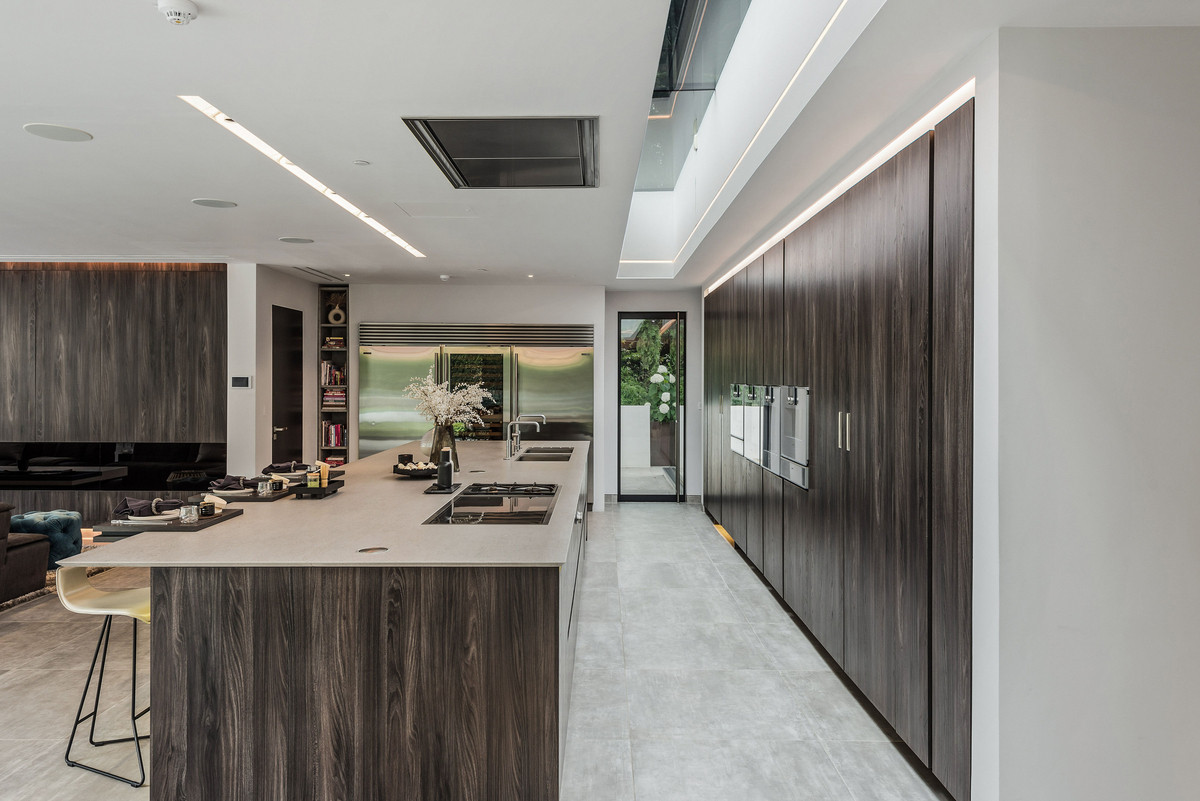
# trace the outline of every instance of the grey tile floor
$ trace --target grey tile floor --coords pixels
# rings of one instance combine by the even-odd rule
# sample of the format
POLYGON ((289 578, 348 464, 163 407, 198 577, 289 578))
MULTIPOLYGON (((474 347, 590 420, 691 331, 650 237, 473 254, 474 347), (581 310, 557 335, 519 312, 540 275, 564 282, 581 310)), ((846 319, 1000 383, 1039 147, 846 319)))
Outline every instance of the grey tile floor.
MULTIPOLYGON (((749 566, 717 533, 697 505, 619 504, 592 515, 584 568, 574 689, 570 708, 562 801, 705 801, 713 799, 744 801, 945 801, 909 763, 886 729, 857 701, 749 566)), ((101 621, 66 612, 53 595, 0 614, 0 801, 86 798, 90 801, 125 801, 148 798, 148 792, 65 766, 61 758, 101 621)), ((114 736, 126 722, 127 682, 113 681, 106 685, 102 716, 114 736)), ((132 753, 120 746, 80 755, 121 773, 137 770, 132 753)), ((129 622, 121 621, 114 631, 113 667, 129 669, 129 622)), ((147 571, 109 571, 96 582, 111 587, 148 585, 147 571)), ((139 635, 139 667, 148 665, 149 637, 145 626, 139 635)), ((146 698, 148 674, 139 670, 139 698, 146 698)))
POLYGON ((912 767, 890 730, 860 704, 750 566, 720 537, 698 505, 618 504, 591 516, 584 568, 574 687, 570 709, 562 801, 728 801, 943 801, 947 798, 912 767))

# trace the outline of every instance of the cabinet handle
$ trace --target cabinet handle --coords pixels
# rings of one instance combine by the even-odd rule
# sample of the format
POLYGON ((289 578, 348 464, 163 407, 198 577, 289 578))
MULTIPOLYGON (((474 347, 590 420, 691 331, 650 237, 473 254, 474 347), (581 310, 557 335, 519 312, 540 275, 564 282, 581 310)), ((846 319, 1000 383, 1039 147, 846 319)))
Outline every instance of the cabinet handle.
POLYGON ((839 410, 838 415, 837 435, 838 441, 838 448, 839 450, 843 449, 842 431, 843 417, 844 413, 839 410))
POLYGON ((848 411, 846 414, 846 428, 845 441, 846 443, 845 450, 850 453, 851 447, 850 443, 851 437, 851 415, 848 411))

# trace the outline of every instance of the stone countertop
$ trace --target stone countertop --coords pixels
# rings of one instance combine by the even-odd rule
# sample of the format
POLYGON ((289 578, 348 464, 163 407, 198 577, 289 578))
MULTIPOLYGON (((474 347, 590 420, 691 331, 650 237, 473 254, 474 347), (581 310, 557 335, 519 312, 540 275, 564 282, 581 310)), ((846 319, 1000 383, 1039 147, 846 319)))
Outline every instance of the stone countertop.
POLYGON ((422 523, 456 495, 424 495, 432 480, 396 478, 392 472, 398 452, 421 453, 415 442, 346 464, 343 489, 322 500, 292 498, 269 504, 243 504, 243 515, 199 532, 148 531, 62 561, 67 566, 188 567, 538 566, 561 566, 566 561, 578 500, 587 477, 588 441, 534 442, 529 446, 573 446, 570 462, 522 462, 504 460, 504 442, 458 442, 461 469, 453 478, 464 486, 476 482, 534 482, 559 484, 559 490, 549 523, 538 525, 426 525, 422 523), (360 549, 380 547, 387 551, 360 554, 360 549))

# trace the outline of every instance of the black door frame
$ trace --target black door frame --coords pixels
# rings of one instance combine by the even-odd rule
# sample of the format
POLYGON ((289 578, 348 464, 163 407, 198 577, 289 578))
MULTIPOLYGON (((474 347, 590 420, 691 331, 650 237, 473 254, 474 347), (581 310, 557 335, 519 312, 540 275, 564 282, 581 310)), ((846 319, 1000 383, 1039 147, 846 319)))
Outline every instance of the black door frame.
POLYGON ((304 311, 272 304, 272 339, 271 416, 272 436, 271 463, 290 461, 294 455, 297 461, 303 461, 304 443, 304 406, 305 396, 303 383, 304 377, 303 363, 304 343, 304 311), (289 410, 296 419, 288 424, 288 436, 281 438, 275 430, 282 421, 276 418, 280 411, 281 378, 287 370, 300 379, 299 386, 287 387, 286 392, 299 407, 289 410), (285 327, 298 350, 292 364, 282 365, 276 363, 279 347, 278 338, 285 327), (277 452, 278 448, 290 443, 295 449, 290 455, 277 452), (290 430, 294 424, 295 430, 290 430))
POLYGON ((677 383, 683 387, 686 370, 687 313, 683 311, 619 311, 616 329, 616 375, 617 495, 617 502, 686 502, 686 472, 683 462, 685 453, 684 440, 685 431, 681 430, 679 410, 687 403, 683 393, 677 393, 676 399, 677 409, 674 440, 675 494, 623 494, 621 486, 621 391, 620 381, 621 367, 621 322, 627 319, 660 319, 674 318, 684 336, 675 338, 675 360, 678 372, 677 383))

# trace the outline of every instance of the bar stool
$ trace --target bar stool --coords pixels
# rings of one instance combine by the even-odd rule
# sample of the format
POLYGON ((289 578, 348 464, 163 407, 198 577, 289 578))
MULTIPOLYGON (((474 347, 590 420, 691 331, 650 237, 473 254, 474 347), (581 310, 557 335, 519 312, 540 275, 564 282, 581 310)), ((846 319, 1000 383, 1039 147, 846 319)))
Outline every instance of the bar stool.
POLYGON ((105 616, 66 752, 65 761, 69 766, 81 768, 138 787, 145 783, 146 775, 140 740, 149 738, 149 734, 137 734, 137 720, 149 711, 149 706, 139 712, 136 705, 137 621, 150 622, 150 588, 109 591, 98 589, 87 580, 87 567, 62 567, 57 570, 57 591, 63 606, 75 613, 105 616), (113 619, 115 615, 128 616, 132 624, 132 650, 130 718, 134 736, 97 741, 95 730, 113 619), (118 775, 76 761, 71 758, 71 752, 79 725, 90 719, 89 742, 94 746, 133 742, 137 753, 140 775, 138 779, 118 775), (96 668, 97 659, 100 663, 92 709, 86 716, 83 712, 96 668))

